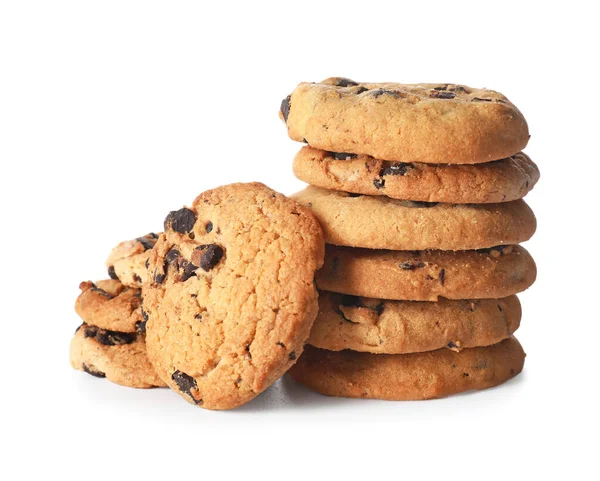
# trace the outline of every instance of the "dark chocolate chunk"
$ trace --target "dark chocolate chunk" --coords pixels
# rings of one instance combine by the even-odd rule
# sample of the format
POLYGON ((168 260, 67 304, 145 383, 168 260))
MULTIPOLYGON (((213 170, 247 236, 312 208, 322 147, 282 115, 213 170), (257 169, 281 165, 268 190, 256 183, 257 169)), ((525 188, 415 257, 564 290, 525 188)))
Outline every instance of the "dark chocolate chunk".
POLYGON ((164 229, 166 230, 171 229, 179 233, 184 234, 189 233, 193 228, 196 218, 194 212, 187 208, 183 208, 176 211, 171 211, 165 219, 164 224, 164 229))
POLYGON ((353 193, 349 193, 351 192, 347 193, 347 196, 352 198, 361 197, 362 195, 363 194, 353 193))
POLYGON ((389 175, 398 175, 402 176, 406 175, 408 171, 414 168, 412 164, 408 163, 400 162, 385 168, 381 169, 379 174, 381 177, 389 175))
POLYGON ((97 326, 85 325, 84 328, 84 338, 92 338, 104 345, 109 346, 128 344, 133 343, 136 339, 136 333, 127 333, 102 329, 98 328, 97 326))
POLYGON ((369 308, 372 309, 374 311, 380 316, 384 310, 384 306, 383 301, 375 306, 369 308))
POLYGON ((399 266, 402 269, 411 271, 416 269, 425 267, 424 263, 420 261, 405 261, 407 262, 400 263, 399 266))
POLYGON ((471 100, 471 101, 476 102, 492 102, 492 99, 485 98, 473 97, 471 100))
POLYGON ((445 269, 442 268, 439 273, 439 278, 438 276, 441 285, 444 286, 445 278, 445 269))
POLYGON ((114 266, 109 266, 108 269, 108 274, 111 279, 115 280, 119 280, 118 276, 116 274, 114 266))
POLYGON ((357 157, 357 154, 341 152, 328 152, 330 156, 334 157, 337 160, 346 160, 353 159, 357 157))
POLYGON ((347 78, 345 78, 341 77, 337 79, 336 86, 341 87, 347 87, 360 85, 358 83, 354 81, 347 78))
POLYGON ((195 315, 194 318, 197 320, 202 320, 202 314, 199 313, 195 315))
POLYGON ((296 355, 295 351, 291 351, 293 352, 290 352, 288 356, 289 360, 295 360, 297 356, 296 355))
POLYGON ((449 84, 445 84, 445 85, 438 87, 434 87, 433 90, 440 91, 446 91, 448 88, 449 84))
POLYGON ((430 93, 430 98, 447 99, 452 99, 456 97, 456 94, 452 92, 446 91, 441 91, 435 90, 430 93))
POLYGON ((153 248, 155 244, 155 241, 147 239, 146 237, 140 237, 135 240, 138 242, 142 245, 145 250, 148 250, 153 248))
POLYGON ((385 186, 385 180, 383 179, 377 178, 373 180, 373 184, 375 187, 375 188, 379 190, 385 186))
POLYGON ((369 89, 366 88, 362 86, 360 87, 359 87, 355 93, 356 95, 357 93, 357 95, 368 91, 369 89))
POLYGON ((451 85, 453 86, 449 86, 448 90, 455 92, 466 93, 467 93, 467 91, 463 86, 459 85, 451 85))
POLYGON ((291 104, 291 95, 288 95, 287 97, 282 100, 280 108, 284 120, 286 123, 289 115, 291 104))
POLYGON ((209 233, 213 230, 213 226, 212 222, 209 221, 205 226, 205 230, 208 234, 209 233))
POLYGON ((145 320, 143 321, 147 321, 149 320, 149 316, 147 312, 142 308, 141 310, 142 318, 145 320))
POLYGON ((136 326, 136 330, 138 333, 143 334, 147 331, 146 330, 147 319, 146 319, 142 321, 137 321, 135 325, 136 326))
POLYGON ((192 389, 197 390, 197 384, 195 379, 182 371, 177 370, 173 372, 171 377, 173 381, 177 384, 180 390, 191 397, 195 404, 200 405, 202 404, 202 399, 198 400, 194 397, 192 393, 192 389))
POLYGON ((142 280, 140 276, 134 273, 133 276, 134 281, 138 283, 142 283, 142 280))
POLYGON ((222 248, 218 245, 214 244, 210 244, 206 245, 202 245, 196 248, 196 251, 202 252, 198 263, 200 268, 207 272, 209 271, 217 265, 223 256, 224 252, 222 248))
POLYGON ((160 284, 162 284, 166 278, 166 273, 164 272, 157 272, 159 271, 155 272, 154 279, 155 283, 160 284))
POLYGON ((165 256, 165 259, 166 263, 171 264, 176 261, 179 257, 180 253, 177 249, 171 248, 165 256))
POLYGON ((105 373, 102 372, 96 369, 94 366, 83 363, 82 365, 82 369, 87 373, 95 377, 100 378, 104 378, 106 377, 105 373))
POLYGON ((430 208, 435 206, 439 203, 435 202, 415 201, 414 201, 403 200, 398 202, 405 207, 414 208, 430 208))
POLYGON ((108 299, 113 299, 111 298, 115 297, 106 291, 98 287, 94 284, 93 285, 91 289, 94 292, 108 299))
POLYGON ((146 234, 149 236, 156 240, 157 240, 159 236, 157 236, 159 235, 153 232, 148 233, 150 234, 146 234))
POLYGON ((183 262, 183 272, 180 277, 180 282, 184 282, 193 276, 196 276, 196 272, 195 272, 198 268, 199 267, 190 262, 184 261, 183 262))
POLYGON ((457 349, 458 347, 455 343, 454 341, 449 341, 447 345, 448 348, 453 349, 457 349))
POLYGON ((401 97, 400 93, 395 91, 383 89, 377 89, 370 92, 371 93, 369 94, 376 98, 382 95, 389 95, 395 98, 399 98, 401 97))

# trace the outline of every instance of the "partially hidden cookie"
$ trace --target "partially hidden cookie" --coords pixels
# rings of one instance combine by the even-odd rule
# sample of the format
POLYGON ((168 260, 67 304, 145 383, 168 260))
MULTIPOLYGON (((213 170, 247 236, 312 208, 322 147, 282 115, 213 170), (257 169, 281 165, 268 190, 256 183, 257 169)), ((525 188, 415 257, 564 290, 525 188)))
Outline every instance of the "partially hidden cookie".
POLYGON ((324 267, 317 273, 316 281, 320 289, 357 296, 381 299, 427 301, 435 301, 440 297, 451 299, 471 299, 502 298, 521 292, 533 284, 537 274, 535 262, 526 249, 520 246, 502 246, 474 251, 399 251, 360 249, 327 245, 324 267))
POLYGON ((294 380, 317 392, 330 396, 392 400, 420 400, 438 398, 475 389, 483 389, 496 386, 512 378, 521 372, 524 364, 525 354, 520 344, 513 336, 492 346, 470 348, 457 352, 447 349, 411 354, 378 354, 362 353, 348 350, 335 352, 307 346, 304 353, 289 373, 294 380))
POLYGON ((487 248, 499 245, 520 243, 529 239, 536 231, 536 220, 531 208, 522 200, 493 204, 452 204, 403 201, 381 196, 367 196, 323 189, 318 187, 310 186, 291 196, 310 209, 320 222, 324 232, 326 242, 331 244, 376 249, 407 250, 433 249, 450 250, 461 250, 487 248))
POLYGON ((79 285, 81 292, 76 301, 75 308, 77 313, 85 323, 104 329, 129 333, 144 330, 144 323, 142 307, 141 289, 124 286, 119 280, 108 279, 96 282, 86 281, 79 285))
POLYGON ((158 377, 146 354, 144 334, 134 333, 126 333, 101 329, 84 323, 77 330, 71 342, 70 351, 70 362, 72 367, 96 377, 105 378, 120 385, 137 388, 145 388, 165 386, 164 382, 158 377))
POLYGON ((323 263, 324 243, 321 228, 310 212, 294 201, 259 183, 224 185, 199 195, 190 207, 171 212, 165 220, 165 232, 158 240, 150 256, 148 284, 143 287, 144 309, 148 314, 147 333, 148 354, 159 375, 173 389, 191 403, 210 409, 230 409, 247 402, 263 391, 291 367, 301 353, 318 309, 314 273, 323 263))
POLYGON ((334 351, 349 349, 363 352, 395 354, 430 351, 445 347, 457 351, 468 348, 495 344, 511 336, 519 326, 521 317, 521 306, 516 296, 499 299, 484 299, 454 300, 440 299, 436 302, 396 301, 356 297, 324 291, 319 292, 319 311, 307 343, 316 347, 334 351))
POLYGON ((408 163, 384 161, 365 155, 330 152, 306 146, 295 155, 293 169, 296 177, 312 185, 328 189, 370 195, 382 195, 401 200, 466 204, 471 203, 495 203, 513 201, 524 197, 536 184, 540 175, 538 168, 527 155, 521 152, 504 159, 473 165, 408 163))
POLYGON ((141 287, 146 280, 147 276, 147 263, 150 252, 159 236, 153 232, 141 237, 119 243, 111 252, 106 261, 109 276, 113 279, 121 281, 124 285, 134 287, 141 287))
POLYGON ((438 84, 359 83, 343 78, 330 78, 320 83, 302 83, 281 103, 280 116, 286 123, 289 135, 293 140, 306 142, 313 147, 330 151, 369 155, 382 160, 431 163, 472 164, 506 158, 522 150, 528 143, 529 135, 527 123, 519 110, 500 93, 485 89, 476 89, 461 85, 438 84))

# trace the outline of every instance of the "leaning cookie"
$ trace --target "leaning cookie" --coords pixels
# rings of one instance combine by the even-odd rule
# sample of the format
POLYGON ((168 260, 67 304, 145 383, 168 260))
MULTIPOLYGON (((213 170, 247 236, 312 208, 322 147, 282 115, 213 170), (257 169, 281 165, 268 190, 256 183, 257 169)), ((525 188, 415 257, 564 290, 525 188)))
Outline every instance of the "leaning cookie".
POLYGON ((535 262, 526 249, 520 246, 498 246, 493 248, 467 251, 395 251, 351 248, 327 245, 324 266, 318 272, 316 278, 318 287, 324 290, 358 296, 382 299, 424 301, 435 301, 440 297, 451 299, 495 299, 509 296, 523 291, 533 284, 537 274, 535 262))
POLYGON ((113 248, 106 262, 109 276, 113 279, 121 281, 124 285, 132 287, 141 287, 146 280, 147 276, 147 263, 150 252, 159 236, 154 233, 150 233, 135 239, 122 242, 113 248))
POLYGON ((436 302, 394 301, 364 298, 320 291, 319 298, 319 311, 307 343, 316 347, 334 351, 349 349, 363 352, 395 354, 430 351, 446 347, 457 351, 468 348, 495 344, 511 336, 519 326, 521 317, 521 307, 516 295, 501 299, 461 300, 440 299, 436 302))
POLYGON ((472 164, 506 158, 522 150, 528 142, 529 136, 527 124, 521 112, 500 93, 485 89, 474 89, 463 85, 439 84, 359 83, 343 78, 331 78, 319 83, 302 83, 281 103, 280 114, 287 126, 289 136, 296 141, 304 141, 314 147, 330 151, 369 155, 382 160, 431 163, 472 164))
POLYGON ((100 328, 129 333, 138 331, 143 328, 144 321, 143 317, 141 293, 140 289, 125 286, 118 280, 111 279, 99 281, 95 283, 89 281, 80 283, 81 292, 76 301, 75 306, 76 311, 84 323, 96 326, 100 328))
POLYGON ((486 389, 503 383, 520 373, 524 364, 525 354, 520 344, 513 336, 493 346, 471 348, 456 352, 448 349, 419 353, 394 355, 362 353, 348 350, 336 352, 323 350, 309 346, 289 373, 294 380, 319 393, 330 396, 392 400, 420 400, 438 398, 475 389, 486 389))
POLYGON ((540 175, 538 168, 527 155, 521 152, 504 159, 473 165, 408 163, 384 161, 365 155, 330 152, 305 146, 295 156, 293 168, 296 177, 310 184, 327 189, 370 195, 381 195, 403 200, 467 204, 495 203, 512 201, 524 197, 536 184, 540 175))
POLYGON ((302 351, 318 309, 314 273, 323 263, 324 243, 321 228, 307 208, 259 183, 225 185, 203 193, 196 198, 191 207, 172 211, 165 220, 165 233, 160 237, 150 255, 148 284, 143 289, 144 309, 148 316, 147 329, 148 354, 160 377, 175 391, 190 403, 210 409, 231 409, 247 402, 262 392, 292 366, 302 351))
POLYGON ((102 329, 84 323, 77 330, 71 342, 70 351, 70 362, 72 367, 96 377, 105 378, 120 385, 137 388, 145 388, 165 386, 166 384, 158 377, 147 356, 144 335, 137 333, 127 333, 102 329))
POLYGON ((499 245, 520 243, 529 239, 536 231, 536 220, 531 208, 522 200, 493 204, 450 204, 404 201, 381 196, 365 196, 310 186, 291 196, 310 209, 320 222, 324 232, 326 242, 330 244, 375 249, 406 250, 436 249, 445 250, 461 250, 487 248, 499 245))

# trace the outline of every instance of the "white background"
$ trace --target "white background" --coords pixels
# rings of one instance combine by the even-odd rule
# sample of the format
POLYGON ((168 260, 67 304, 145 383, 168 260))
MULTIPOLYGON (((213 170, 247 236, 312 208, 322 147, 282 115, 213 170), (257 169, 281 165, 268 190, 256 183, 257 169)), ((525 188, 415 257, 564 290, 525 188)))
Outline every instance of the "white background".
POLYGON ((1 295, 2 449, 0 478, 121 479, 278 479, 351 479, 398 478, 525 479, 527 475, 597 480, 598 378, 599 313, 598 198, 600 194, 598 28, 591 2, 371 2, 251 2, 13 1, 0 2, 0 29, 1 295), (168 390, 131 390, 71 370, 68 361, 69 340, 80 321, 72 309, 80 280, 105 278, 103 262, 113 244, 160 228, 166 212, 191 202, 199 192, 225 183, 258 180, 288 195, 303 186, 291 173, 291 160, 300 145, 289 140, 277 114, 280 102, 300 81, 317 81, 330 76, 346 76, 360 81, 453 82, 499 90, 517 104, 529 121, 532 138, 526 150, 542 170, 542 180, 527 199, 538 216, 538 233, 527 245, 539 265, 538 283, 521 297, 525 312, 518 335, 528 354, 524 374, 501 388, 436 401, 405 403, 326 398, 309 392, 285 378, 253 402, 233 412, 211 412, 193 407, 168 390))

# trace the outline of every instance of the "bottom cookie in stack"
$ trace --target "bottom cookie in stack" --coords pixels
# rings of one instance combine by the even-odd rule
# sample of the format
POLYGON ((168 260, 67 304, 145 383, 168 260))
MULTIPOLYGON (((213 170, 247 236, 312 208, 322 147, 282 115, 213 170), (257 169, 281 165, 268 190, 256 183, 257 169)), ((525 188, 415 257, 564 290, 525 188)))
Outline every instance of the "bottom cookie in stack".
POLYGON ((138 388, 166 386, 156 374, 146 355, 145 332, 145 320, 141 305, 141 290, 124 286, 117 280, 105 280, 95 283, 83 281, 80 285, 81 293, 76 302, 75 309, 84 322, 77 329, 71 342, 70 353, 70 362, 73 368, 83 371, 93 376, 104 378, 121 385, 138 388))
POLYGON ((303 354, 288 373, 296 381, 319 393, 331 396, 393 400, 420 400, 438 398, 474 389, 484 389, 499 385, 520 373, 523 367, 525 354, 519 342, 513 336, 492 346, 470 348, 457 352, 445 348, 428 352, 396 355, 363 353, 349 350, 334 352, 307 346, 303 354))

